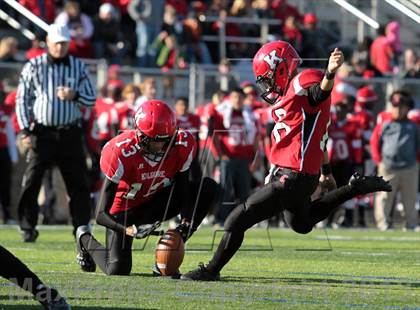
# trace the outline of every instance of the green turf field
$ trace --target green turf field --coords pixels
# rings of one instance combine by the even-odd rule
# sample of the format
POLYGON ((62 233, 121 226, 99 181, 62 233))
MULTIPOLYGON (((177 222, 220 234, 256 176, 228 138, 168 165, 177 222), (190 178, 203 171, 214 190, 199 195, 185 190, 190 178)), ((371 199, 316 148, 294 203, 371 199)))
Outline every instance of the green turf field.
MULTIPOLYGON (((154 259, 154 246, 158 237, 151 237, 146 246, 143 240, 136 240, 132 275, 128 277, 106 276, 99 271, 93 274, 83 273, 75 262, 75 247, 70 227, 40 229, 40 236, 36 244, 25 244, 20 242, 20 236, 16 229, 0 229, 0 243, 18 256, 47 283, 60 289, 74 309, 239 309, 420 309, 420 234, 413 232, 390 232, 343 230, 328 230, 332 251, 327 251, 330 247, 323 230, 319 229, 307 235, 299 235, 288 230, 270 230, 272 249, 266 229, 253 229, 248 232, 242 251, 223 269, 221 282, 211 283, 197 283, 151 277, 151 269, 154 259)), ((181 271, 188 271, 201 261, 206 262, 211 256, 212 230, 206 228, 199 231, 190 241, 181 271)), ((41 309, 27 294, 5 281, 0 279, 0 309, 41 309)), ((102 229, 96 229, 95 234, 102 241, 104 233, 102 229)), ((221 237, 217 233, 216 242, 221 237)))

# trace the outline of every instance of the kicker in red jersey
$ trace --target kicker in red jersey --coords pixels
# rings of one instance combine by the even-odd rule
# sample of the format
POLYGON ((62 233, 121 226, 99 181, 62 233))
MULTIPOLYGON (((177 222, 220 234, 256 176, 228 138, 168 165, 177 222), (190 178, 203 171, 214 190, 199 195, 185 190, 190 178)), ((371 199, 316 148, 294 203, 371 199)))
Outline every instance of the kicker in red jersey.
POLYGON ((183 131, 178 131, 175 139, 175 143, 170 149, 164 158, 159 162, 153 162, 144 157, 141 153, 141 148, 138 144, 138 138, 134 130, 130 130, 119 135, 108 142, 104 147, 102 151, 100 165, 102 171, 109 180, 118 184, 117 192, 110 213, 114 214, 137 207, 147 201, 163 188, 172 184, 172 181, 176 173, 186 171, 189 167, 195 155, 196 149, 196 144, 194 138, 189 132, 183 131))
POLYGON ((272 135, 271 162, 276 166, 288 168, 305 173, 314 174, 319 173, 324 154, 325 144, 328 137, 327 133, 330 117, 330 97, 314 108, 309 104, 307 88, 314 84, 319 83, 322 79, 324 74, 317 70, 309 69, 303 71, 292 79, 285 95, 275 105, 272 110, 272 116, 276 123, 273 130, 272 135))

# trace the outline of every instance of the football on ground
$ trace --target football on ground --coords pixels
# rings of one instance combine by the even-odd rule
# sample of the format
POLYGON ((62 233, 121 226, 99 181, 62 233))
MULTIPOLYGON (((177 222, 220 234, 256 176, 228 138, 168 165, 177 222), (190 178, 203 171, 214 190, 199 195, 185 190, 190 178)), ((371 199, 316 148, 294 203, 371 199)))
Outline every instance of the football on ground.
POLYGON ((180 233, 173 229, 167 231, 160 239, 156 247, 156 266, 162 275, 167 276, 172 276, 180 272, 178 270, 181 265, 183 261, 185 252, 184 243, 181 237, 180 233))

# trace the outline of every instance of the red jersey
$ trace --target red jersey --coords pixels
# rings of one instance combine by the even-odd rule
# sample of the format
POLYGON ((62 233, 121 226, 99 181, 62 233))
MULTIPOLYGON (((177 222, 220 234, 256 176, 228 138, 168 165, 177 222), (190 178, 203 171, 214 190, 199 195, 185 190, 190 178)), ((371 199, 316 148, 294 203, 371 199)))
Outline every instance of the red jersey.
POLYGON ((117 130, 119 127, 119 120, 118 113, 115 102, 109 98, 98 98, 95 105, 95 113, 97 118, 98 136, 99 140, 106 141, 112 138, 117 135, 117 130))
POLYGON ((420 123, 420 109, 413 109, 409 111, 408 115, 408 119, 412 121, 418 125, 419 127, 420 123))
POLYGON ((349 120, 358 124, 359 128, 363 130, 363 141, 369 144, 370 138, 375 124, 374 123, 374 115, 369 111, 365 109, 357 109, 355 113, 354 113, 349 116, 349 120))
POLYGON ((255 146, 258 130, 258 124, 250 108, 245 106, 239 111, 233 110, 229 102, 220 104, 217 108, 218 112, 218 116, 215 117, 215 129, 218 130, 218 137, 220 140, 220 145, 221 149, 228 157, 244 159, 251 161, 255 158, 255 146))
POLYGON ((129 130, 122 133, 108 142, 102 150, 100 164, 101 170, 110 181, 118 184, 116 195, 110 211, 111 214, 116 214, 130 209, 139 207, 150 199, 163 188, 171 185, 176 173, 186 171, 189 167, 195 155, 196 149, 196 144, 194 139, 190 133, 182 130, 178 131, 174 146, 169 151, 165 159, 160 162, 153 162, 141 155, 141 148, 138 144, 138 139, 135 130, 129 130))
POLYGON ((8 114, 6 113, 2 107, 0 107, 0 149, 7 148, 8 146, 7 123, 10 121, 10 118, 8 114))
POLYGON ((345 161, 358 164, 362 163, 363 156, 362 139, 362 132, 359 128, 357 123, 347 120, 341 121, 333 121, 329 127, 328 132, 328 138, 327 147, 330 163, 336 163, 341 161, 345 161))
POLYGON ((124 101, 115 104, 115 108, 117 112, 118 121, 120 130, 128 130, 133 129, 133 121, 135 112, 132 106, 128 102, 124 101))
POLYGON ((318 174, 323 160, 324 154, 325 144, 328 137, 327 133, 330 117, 330 97, 314 108, 309 104, 307 88, 321 81, 324 75, 321 71, 317 70, 309 69, 301 72, 291 80, 285 95, 273 106, 272 113, 275 124, 272 134, 271 163, 277 166, 288 168, 305 173, 314 174, 318 174))
POLYGON ((177 116, 177 124, 178 128, 183 129, 192 133, 195 139, 197 137, 200 129, 200 118, 196 115, 191 113, 187 113, 187 115, 179 116, 177 116))
POLYGON ((209 104, 199 106, 196 110, 196 114, 200 117, 199 137, 199 141, 200 149, 210 149, 214 157, 218 157, 217 151, 212 140, 213 137, 208 137, 209 127, 209 120, 211 119, 217 122, 219 118, 216 110, 216 106, 212 103, 207 103, 209 104))
POLYGON ((381 111, 377 116, 376 120, 376 124, 382 124, 384 122, 392 119, 392 116, 390 111, 381 111))
POLYGON ((85 124, 84 129, 85 127, 85 134, 87 146, 89 151, 97 154, 101 151, 100 150, 99 129, 98 129, 96 113, 95 114, 95 109, 84 108, 80 110, 82 111, 82 117, 85 124))

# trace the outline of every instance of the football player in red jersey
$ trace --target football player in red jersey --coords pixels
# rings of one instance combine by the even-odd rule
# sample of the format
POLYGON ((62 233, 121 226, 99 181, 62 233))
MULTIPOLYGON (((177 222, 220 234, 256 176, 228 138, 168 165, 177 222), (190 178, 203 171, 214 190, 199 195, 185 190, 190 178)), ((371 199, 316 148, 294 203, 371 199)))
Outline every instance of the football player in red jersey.
POLYGON ((106 247, 102 246, 91 234, 88 226, 79 226, 76 235, 79 248, 78 261, 84 271, 93 272, 97 264, 106 275, 130 275, 132 263, 131 249, 133 240, 137 233, 137 226, 164 221, 181 214, 181 223, 177 228, 185 242, 197 228, 207 213, 216 194, 217 184, 209 178, 203 178, 201 184, 193 184, 188 181, 189 169, 196 152, 196 142, 189 132, 176 129, 176 117, 172 109, 164 102, 157 100, 150 100, 141 104, 135 115, 135 129, 126 131, 109 141, 103 148, 100 162, 101 170, 106 175, 96 213, 96 222, 106 227, 106 247))
POLYGON ((199 182, 202 176, 202 174, 199 159, 200 150, 199 145, 199 139, 200 119, 197 115, 189 112, 189 105, 188 98, 184 97, 178 97, 175 101, 174 107, 177 119, 177 124, 178 128, 183 130, 188 131, 192 134, 196 142, 197 148, 196 155, 193 160, 191 164, 190 173, 190 180, 194 183, 199 182))
POLYGON ((301 60, 294 48, 289 43, 282 41, 274 41, 262 46, 253 59, 253 68, 263 99, 273 105, 273 117, 276 123, 272 131, 271 168, 267 180, 266 185, 250 196, 246 201, 235 208, 227 218, 224 226, 225 232, 215 254, 207 265, 201 264, 198 268, 180 277, 186 280, 202 280, 211 281, 218 280, 220 271, 229 261, 241 246, 245 231, 257 223, 266 219, 279 212, 283 212, 287 225, 296 232, 304 234, 309 233, 315 224, 325 219, 334 209, 345 201, 364 193, 379 191, 392 191, 391 186, 380 177, 363 177, 357 174, 351 177, 349 184, 333 190, 336 186, 331 171, 325 146, 330 115, 330 94, 333 87, 334 74, 344 61, 343 53, 337 49, 331 53, 326 72, 308 69, 298 73, 297 68, 301 60), (318 199, 311 201, 311 196, 319 186, 324 192, 318 199))
MULTIPOLYGON (((350 108, 348 104, 344 101, 339 101, 334 104, 335 111, 331 118, 331 124, 328 130, 328 136, 327 149, 332 170, 337 186, 342 186, 346 184, 354 171, 364 171, 360 168, 363 163, 362 131, 359 127, 358 123, 352 121, 347 118, 350 108)), ((351 200, 342 204, 345 210, 344 221, 340 224, 344 227, 351 227, 353 222, 353 208, 355 201, 351 200)), ((327 226, 332 224, 335 212, 332 212, 328 218, 327 226)))

